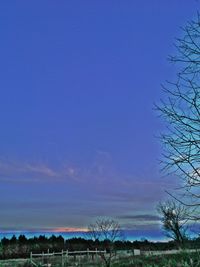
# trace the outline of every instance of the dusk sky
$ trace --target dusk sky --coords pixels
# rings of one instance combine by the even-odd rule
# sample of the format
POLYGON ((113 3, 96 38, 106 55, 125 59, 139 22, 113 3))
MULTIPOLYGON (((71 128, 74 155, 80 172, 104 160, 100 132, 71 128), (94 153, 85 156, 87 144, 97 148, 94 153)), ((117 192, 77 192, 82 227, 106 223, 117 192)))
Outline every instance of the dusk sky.
POLYGON ((168 55, 177 53, 173 45, 175 38, 181 36, 180 28, 195 16, 200 2, 193 0, 132 0, 122 1, 108 0, 38 1, 0 1, 0 120, 1 124, 0 143, 0 230, 27 229, 58 229, 68 228, 83 229, 98 217, 105 216, 118 220, 123 228, 141 231, 158 229, 159 220, 156 210, 157 203, 165 198, 164 189, 174 189, 176 182, 173 177, 164 177, 160 171, 159 160, 163 149, 157 137, 164 126, 154 110, 154 103, 158 103, 163 96, 161 83, 175 78, 176 68, 166 60, 168 55))

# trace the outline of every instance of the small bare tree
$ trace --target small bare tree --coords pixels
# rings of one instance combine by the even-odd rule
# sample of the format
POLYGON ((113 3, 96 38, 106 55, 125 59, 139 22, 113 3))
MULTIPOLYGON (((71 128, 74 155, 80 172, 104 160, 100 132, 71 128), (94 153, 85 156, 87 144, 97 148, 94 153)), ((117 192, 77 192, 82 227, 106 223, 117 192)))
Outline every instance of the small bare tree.
MULTIPOLYGON (((167 125, 166 129, 161 136, 164 147, 163 158, 162 163, 164 163, 163 168, 169 175, 176 174, 181 180, 181 196, 176 197, 179 201, 179 202, 189 207, 200 207, 200 123, 200 16, 198 15, 196 20, 189 22, 183 30, 183 37, 176 40, 177 55, 170 58, 171 62, 178 63, 179 68, 177 74, 177 78, 176 82, 167 82, 163 88, 166 94, 164 99, 157 108, 164 119, 167 125)), ((193 218, 199 219, 198 215, 193 218)))
POLYGON ((88 227, 88 232, 91 239, 96 240, 103 241, 105 246, 106 251, 107 253, 106 254, 102 253, 100 255, 106 267, 110 267, 111 263, 112 260, 116 253, 115 254, 114 243, 117 239, 118 240, 122 239, 122 231, 120 226, 119 223, 114 220, 110 219, 98 219, 94 224, 90 224, 88 227))
POLYGON ((161 220, 163 224, 163 228, 167 237, 171 238, 176 242, 179 247, 182 247, 183 244, 186 239, 186 234, 187 228, 186 224, 188 221, 188 216, 186 207, 179 203, 180 202, 175 202, 175 200, 169 200, 167 201, 159 204, 157 208, 158 212, 161 216, 161 220))

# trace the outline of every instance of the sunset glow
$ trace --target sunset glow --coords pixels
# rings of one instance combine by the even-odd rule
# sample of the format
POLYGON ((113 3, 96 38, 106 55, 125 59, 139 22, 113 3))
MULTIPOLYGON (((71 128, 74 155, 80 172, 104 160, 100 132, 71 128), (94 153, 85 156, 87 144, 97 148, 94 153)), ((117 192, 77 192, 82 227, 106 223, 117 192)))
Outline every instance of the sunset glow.
POLYGON ((86 232, 89 230, 86 228, 73 228, 67 227, 69 228, 63 227, 57 227, 59 228, 51 229, 51 232, 59 233, 60 232, 64 232, 62 233, 67 232, 86 232))

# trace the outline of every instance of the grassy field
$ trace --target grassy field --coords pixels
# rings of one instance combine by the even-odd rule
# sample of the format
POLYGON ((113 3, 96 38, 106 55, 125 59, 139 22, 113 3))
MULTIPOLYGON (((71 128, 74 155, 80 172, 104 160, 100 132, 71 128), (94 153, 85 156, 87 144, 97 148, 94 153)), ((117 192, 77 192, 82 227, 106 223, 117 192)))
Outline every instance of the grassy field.
POLYGON ((183 253, 179 254, 170 255, 158 256, 141 256, 125 258, 121 258, 118 262, 114 262, 112 266, 113 267, 196 267, 200 266, 200 255, 197 253, 187 254, 189 253, 183 253))
MULTIPOLYGON (((196 267, 200 266, 200 253, 187 253, 181 252, 183 253, 173 255, 157 256, 127 256, 121 257, 112 261, 111 267, 196 267)), ((69 267, 75 266, 78 267, 102 267, 104 266, 103 262, 99 259, 93 260, 89 259, 83 257, 75 260, 72 258, 66 263, 62 266, 69 267)), ((29 260, 25 259, 18 259, 14 260, 8 260, 0 261, 0 267, 28 267, 32 266, 29 260)), ((49 261, 52 267, 62 267, 61 261, 61 257, 55 257, 49 261)), ((38 259, 38 267, 43 265, 40 265, 41 259, 38 259)))
POLYGON ((0 263, 0 267, 27 267, 31 266, 27 260, 28 259, 12 259, 8 260, 1 260, 0 263))

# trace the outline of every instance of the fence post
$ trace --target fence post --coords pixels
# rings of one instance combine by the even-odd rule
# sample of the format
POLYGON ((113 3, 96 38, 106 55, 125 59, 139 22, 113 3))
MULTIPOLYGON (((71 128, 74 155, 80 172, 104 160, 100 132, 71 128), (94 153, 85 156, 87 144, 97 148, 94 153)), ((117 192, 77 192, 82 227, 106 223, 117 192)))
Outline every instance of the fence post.
POLYGON ((79 253, 78 258, 79 265, 80 267, 81 259, 81 253, 79 253))
POLYGON ((97 247, 95 250, 95 258, 97 262, 97 247))
POLYGON ((64 266, 63 255, 63 249, 62 252, 62 267, 64 266))
POLYGON ((47 264, 49 264, 50 260, 49 249, 47 251, 48 256, 47 254, 47 264))
POLYGON ((68 250, 66 250, 66 261, 68 264, 68 250))

